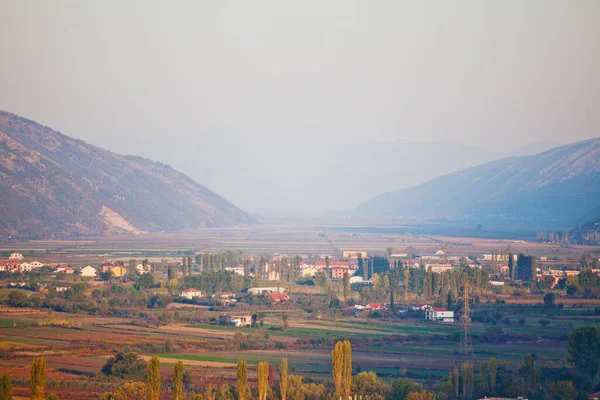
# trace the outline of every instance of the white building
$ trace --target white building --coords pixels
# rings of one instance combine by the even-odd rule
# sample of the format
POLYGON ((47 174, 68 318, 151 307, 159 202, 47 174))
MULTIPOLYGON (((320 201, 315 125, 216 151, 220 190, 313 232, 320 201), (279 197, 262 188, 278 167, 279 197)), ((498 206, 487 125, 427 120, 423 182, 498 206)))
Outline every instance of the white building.
POLYGON ((183 291, 180 296, 189 299, 198 298, 202 297, 202 294, 200 290, 197 290, 193 288, 190 288, 183 291))
POLYGON ((31 268, 35 268, 35 269, 43 267, 44 264, 38 261, 33 261, 29 264, 33 267, 31 268))
POLYGON ((454 312, 446 309, 447 308, 441 308, 429 306, 425 306, 425 319, 438 322, 454 322, 454 312))
POLYGON ((23 262, 25 263, 21 263, 20 266, 22 272, 31 272, 33 268, 32 267, 30 263, 23 262))
POLYGON ((231 315, 224 314, 219 317, 221 325, 228 325, 238 327, 246 327, 251 325, 252 319, 251 315, 231 315))
POLYGON ((361 276, 353 276, 349 277, 349 283, 351 284, 360 283, 364 283, 364 278, 361 276))
POLYGON ((226 267, 225 270, 241 276, 245 276, 245 274, 244 267, 226 267))
POLYGON ((302 268, 301 273, 302 273, 302 277, 313 277, 320 271, 314 266, 307 265, 306 267, 302 268))
POLYGON ((151 268, 149 264, 143 265, 145 264, 139 263, 141 264, 136 265, 136 269, 140 275, 147 274, 151 272, 150 269, 151 268))
POLYGON ((426 263, 425 268, 428 272, 429 270, 433 273, 444 273, 442 272, 448 271, 452 269, 452 265, 450 264, 427 264, 426 263))
POLYGON ((10 255, 9 260, 17 260, 21 261, 24 258, 22 254, 18 253, 15 252, 10 255))
POLYGON ((86 277, 96 277, 97 275, 97 270, 94 268, 88 265, 88 266, 82 268, 81 271, 81 276, 86 277))
POLYGON ((70 267, 68 266, 62 267, 63 266, 55 268, 57 273, 73 274, 74 272, 74 270, 70 267))
POLYGON ((287 288, 277 287, 257 287, 255 288, 249 288, 248 291, 249 294, 253 294, 258 295, 268 293, 284 293, 286 289, 287 288))

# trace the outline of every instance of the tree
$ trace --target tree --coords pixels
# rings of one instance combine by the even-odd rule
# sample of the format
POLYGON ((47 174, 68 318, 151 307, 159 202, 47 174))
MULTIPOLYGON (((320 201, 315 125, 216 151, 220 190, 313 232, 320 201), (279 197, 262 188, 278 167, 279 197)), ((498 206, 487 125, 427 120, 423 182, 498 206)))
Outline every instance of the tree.
POLYGON ((534 358, 531 354, 527 353, 524 357, 522 370, 525 387, 531 392, 535 390, 537 385, 539 381, 539 371, 536 367, 534 358))
POLYGON ((352 380, 352 362, 351 345, 349 341, 340 342, 337 342, 332 352, 332 362, 333 366, 332 371, 334 384, 336 391, 336 397, 343 396, 347 399, 350 395, 352 380))
POLYGON ((509 271, 510 277, 513 281, 515 277, 515 273, 514 255, 511 253, 509 253, 508 264, 509 271))
POLYGON ((452 381, 456 398, 458 398, 460 389, 460 385, 459 372, 457 367, 456 366, 453 370, 452 375, 452 381))
POLYGON ((154 276, 149 273, 145 273, 147 274, 143 274, 138 277, 136 282, 135 287, 138 291, 141 291, 149 289, 154 285, 154 276))
POLYGON ((258 367, 258 374, 257 378, 258 384, 258 390, 259 394, 258 399, 261 400, 266 400, 267 394, 269 387, 269 366, 267 362, 259 362, 258 367))
POLYGON ((462 377, 463 399, 468 400, 472 399, 474 390, 474 383, 473 362, 467 362, 462 364, 461 369, 462 367, 462 377))
POLYGON ((31 381, 30 379, 31 394, 30 398, 33 400, 43 400, 45 396, 44 395, 46 379, 46 361, 44 357, 38 357, 33 360, 31 371, 31 381))
POLYGON ((280 394, 281 400, 286 400, 287 396, 288 382, 288 362, 287 358, 282 358, 280 365, 279 372, 279 384, 280 394))
POLYGON ((245 360, 238 360, 237 371, 237 382, 236 384, 238 400, 243 400, 246 398, 248 379, 247 368, 247 364, 245 360))
POLYGON ((205 391, 205 396, 204 396, 206 400, 215 400, 215 394, 214 396, 212 385, 208 384, 205 391))
POLYGON ((286 314, 282 315, 283 329, 283 331, 287 331, 287 330, 289 326, 288 320, 288 316, 289 315, 286 314))
POLYGON ((544 307, 548 309, 555 308, 555 294, 553 293, 547 293, 544 297, 544 307))
POLYGON ((153 356, 148 363, 148 370, 147 387, 149 394, 149 400, 159 400, 160 392, 160 384, 161 386, 160 377, 160 361, 157 356, 153 356))
POLYGON ((109 358, 101 371, 105 375, 120 377, 120 378, 136 376, 141 376, 147 365, 142 361, 137 353, 131 352, 128 353, 120 352, 114 356, 109 358))
POLYGON ((391 398, 396 399, 404 399, 411 392, 418 392, 422 390, 421 385, 407 378, 398 378, 400 379, 395 379, 390 382, 392 387, 392 394, 391 398))
POLYGON ((12 376, 7 374, 5 375, 0 376, 0 400, 11 400, 12 398, 12 376))
POLYGON ((102 400, 137 400, 146 399, 148 396, 147 385, 143 382, 127 382, 120 387, 112 393, 105 393, 102 398, 102 400))
POLYGON ((389 398, 392 391, 392 385, 378 378, 374 371, 366 372, 363 371, 359 373, 353 378, 352 391, 356 396, 361 396, 375 399, 380 398, 384 399, 389 398))
POLYGON ((435 394, 431 392, 427 391, 423 391, 419 392, 412 392, 407 395, 406 400, 435 400, 436 398, 435 394))
POLYGON ((551 400, 569 400, 577 398, 578 393, 574 386, 572 381, 556 381, 551 384, 548 389, 550 397, 548 398, 551 400))
POLYGON ((497 376, 497 362, 496 358, 492 357, 491 357, 489 361, 489 387, 491 392, 495 391, 497 376))
POLYGON ((345 272, 343 276, 343 282, 342 280, 343 289, 343 293, 344 301, 348 302, 348 297, 350 289, 349 278, 349 276, 347 272, 345 272))
POLYGON ((183 393, 183 383, 184 367, 183 362, 179 361, 174 364, 173 371, 173 400, 184 400, 183 393))
POLYGON ((591 378, 595 378, 600 372, 600 326, 590 326, 588 327, 581 327, 576 329, 571 333, 567 344, 568 356, 568 361, 573 363, 580 371, 586 374, 591 378))

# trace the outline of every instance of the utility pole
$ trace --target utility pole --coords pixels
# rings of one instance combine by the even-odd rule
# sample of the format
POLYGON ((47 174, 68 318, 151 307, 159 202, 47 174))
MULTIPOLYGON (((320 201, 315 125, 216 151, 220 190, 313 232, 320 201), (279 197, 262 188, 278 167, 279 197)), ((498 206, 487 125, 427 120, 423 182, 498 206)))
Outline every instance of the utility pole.
POLYGON ((469 280, 463 280, 463 302, 462 315, 461 322, 463 330, 463 334, 461 338, 461 352, 465 355, 469 355, 473 354, 472 342, 471 337, 471 320, 470 315, 469 292, 469 280))

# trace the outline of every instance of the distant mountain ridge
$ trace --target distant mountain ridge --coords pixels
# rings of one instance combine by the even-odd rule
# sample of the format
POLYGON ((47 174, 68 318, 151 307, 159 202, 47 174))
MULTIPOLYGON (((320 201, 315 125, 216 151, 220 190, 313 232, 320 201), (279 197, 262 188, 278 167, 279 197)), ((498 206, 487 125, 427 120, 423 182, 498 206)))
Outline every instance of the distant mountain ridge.
POLYGON ((0 241, 9 238, 39 238, 90 235, 119 232, 167 231, 254 223, 254 219, 220 196, 166 165, 135 156, 122 156, 67 136, 37 123, 8 112, 0 111, 0 241))
POLYGON ((600 137, 555 148, 533 156, 509 157, 442 176, 412 188, 397 190, 377 196, 357 207, 355 213, 360 215, 397 216, 424 218, 442 218, 459 221, 485 222, 495 225, 526 225, 551 229, 572 227, 585 216, 589 219, 594 210, 600 206, 600 137))

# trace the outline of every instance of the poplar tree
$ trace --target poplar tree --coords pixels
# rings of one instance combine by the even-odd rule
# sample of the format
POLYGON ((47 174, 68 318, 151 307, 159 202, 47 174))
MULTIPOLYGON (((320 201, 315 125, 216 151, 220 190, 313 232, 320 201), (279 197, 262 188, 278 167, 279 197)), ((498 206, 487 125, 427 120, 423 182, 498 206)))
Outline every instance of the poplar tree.
POLYGON ((174 364, 173 371, 173 400, 183 400, 183 381, 184 367, 183 362, 179 361, 174 364))
POLYGON ((337 343, 332 351, 332 366, 333 364, 332 372, 335 389, 335 393, 336 397, 344 396, 347 399, 350 395, 352 380, 352 364, 351 345, 349 341, 340 342, 337 343))
POLYGON ((343 291, 344 301, 348 302, 348 297, 350 289, 349 278, 349 276, 347 272, 345 272, 343 276, 343 283, 342 281, 343 287, 343 291))
POLYGON ((266 362, 259 362, 258 367, 258 389, 259 395, 258 400, 266 400, 268 390, 269 386, 269 364, 266 362))
POLYGON ((489 361, 489 367, 490 369, 489 382, 490 389, 493 393, 495 390, 497 374, 497 362, 496 358, 492 357, 491 357, 489 361))
POLYGON ((212 385, 208 384, 206 390, 205 395, 205 399, 208 400, 215 400, 215 394, 214 396, 212 385))
POLYGON ((0 400, 11 400, 12 398, 12 376, 7 374, 8 375, 2 375, 0 378, 0 400))
POLYGON ((31 381, 30 379, 31 394, 30 398, 33 400, 43 400, 45 396, 44 395, 46 380, 46 361, 44 357, 38 357, 33 360, 31 371, 31 381))
POLYGON ((455 397, 458 398, 459 394, 460 386, 459 376, 459 372, 457 367, 456 366, 453 370, 453 377, 452 381, 455 393, 455 397))
POLYGON ((432 283, 433 278, 432 273, 430 268, 426 273, 426 275, 424 283, 424 297, 429 300, 432 296, 432 289, 433 281, 432 283))
POLYGON ((342 342, 337 342, 332 351, 332 376, 335 389, 335 397, 338 398, 341 396, 342 392, 343 361, 343 353, 342 342))
POLYGON ((154 354, 148 363, 148 373, 147 384, 149 395, 149 400, 159 400, 160 390, 160 361, 158 357, 154 354))
POLYGON ((279 385, 281 400, 286 400, 287 396, 288 380, 288 362, 287 358, 283 358, 280 365, 279 372, 279 385))
POLYGON ((473 399, 472 398, 474 390, 474 383, 473 366, 472 362, 467 362, 462 364, 462 371, 463 393, 463 399, 467 400, 473 399))
POLYGON ((246 396, 247 392, 248 377, 247 370, 247 364, 245 360, 238 360, 237 371, 237 381, 236 385, 238 397, 238 400, 244 400, 246 396))
POLYGON ((352 356, 351 343, 347 340, 343 342, 344 356, 344 367, 342 381, 343 390, 346 400, 350 397, 351 388, 352 384, 352 356))

